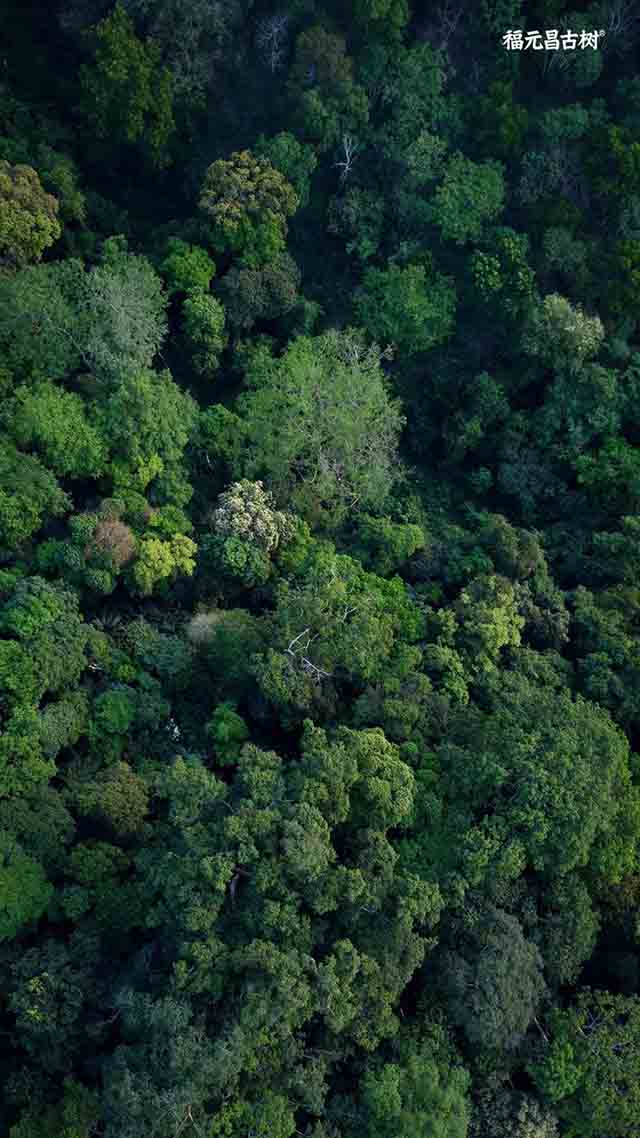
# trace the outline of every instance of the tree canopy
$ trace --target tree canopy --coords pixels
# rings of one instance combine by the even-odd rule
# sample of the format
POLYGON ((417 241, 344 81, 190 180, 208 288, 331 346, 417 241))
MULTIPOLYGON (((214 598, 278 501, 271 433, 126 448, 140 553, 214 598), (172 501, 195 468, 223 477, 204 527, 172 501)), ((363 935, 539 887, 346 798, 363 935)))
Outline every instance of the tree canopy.
POLYGON ((3 6, 0 99, 0 1136, 30 1138, 637 1138, 640 1133, 640 457, 640 21, 632 0, 565 3, 293 0, 284 7, 250 0, 62 0, 3 6))

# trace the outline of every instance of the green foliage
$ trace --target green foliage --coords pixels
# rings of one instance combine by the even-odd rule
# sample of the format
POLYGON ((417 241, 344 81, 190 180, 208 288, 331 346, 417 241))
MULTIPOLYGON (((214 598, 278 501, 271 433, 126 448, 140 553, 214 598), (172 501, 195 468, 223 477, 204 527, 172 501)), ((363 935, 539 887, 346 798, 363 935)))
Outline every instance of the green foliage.
POLYGON ((236 334, 249 331, 259 319, 270 321, 291 311, 298 300, 298 289, 300 282, 300 270, 287 252, 281 252, 272 258, 268 264, 254 267, 243 265, 233 266, 220 281, 219 292, 223 300, 225 314, 236 334))
POLYGON ((56 379, 80 367, 83 356, 83 349, 79 338, 77 298, 83 294, 84 276, 81 261, 69 259, 64 261, 30 267, 10 276, 0 276, 0 338, 4 359, 17 375, 32 373, 56 379))
POLYGON ((75 834, 75 824, 60 795, 53 787, 42 785, 26 796, 5 798, 0 801, 0 825, 4 833, 15 837, 25 851, 41 864, 51 878, 60 873, 66 859, 68 846, 75 834))
POLYGON ((469 453, 474 454, 485 453, 487 436, 508 418, 510 409, 503 386, 485 371, 474 377, 465 387, 463 398, 463 410, 459 410, 445 423, 444 434, 449 452, 456 461, 461 461, 469 453))
POLYGON ((22 454, 7 440, 0 443, 0 538, 5 545, 15 547, 21 544, 40 528, 45 519, 63 514, 70 506, 70 500, 55 478, 36 457, 22 454))
POLYGON ((570 302, 558 294, 548 294, 533 312, 523 342, 525 351, 538 358, 545 366, 559 370, 565 368, 572 372, 578 371, 585 361, 599 352, 604 336, 604 328, 598 316, 590 317, 578 306, 572 306, 570 302))
POLYGON ((560 879, 552 888, 545 899, 548 909, 541 923, 537 939, 544 959, 547 976, 557 984, 576 983, 582 966, 592 955, 596 942, 600 924, 598 916, 592 905, 588 889, 582 880, 575 874, 560 879))
POLYGON ((218 705, 211 719, 206 726, 206 731, 212 742, 215 754, 216 764, 224 765, 237 763, 242 745, 249 739, 249 732, 246 724, 242 717, 238 715, 233 702, 228 701, 218 705))
POLYGON ((96 416, 101 434, 106 438, 113 456, 112 473, 116 492, 121 484, 124 495, 134 487, 144 491, 152 481, 160 493, 161 475, 165 475, 165 498, 184 501, 182 490, 166 483, 166 475, 179 471, 185 449, 196 418, 195 401, 175 383, 167 371, 157 374, 146 370, 126 375, 97 409, 96 416))
POLYGON ((57 199, 59 224, 85 223, 87 215, 85 195, 79 187, 79 171, 77 165, 69 155, 53 148, 45 141, 28 138, 21 133, 20 137, 0 138, 0 149, 4 159, 14 164, 28 165, 36 170, 45 190, 57 199))
POLYGON ((24 1113, 20 1120, 9 1132, 9 1138, 49 1138, 53 1134, 62 1138, 89 1138, 99 1119, 100 1109, 99 1096, 78 1081, 67 1076, 64 1081, 64 1095, 55 1105, 24 1113))
POLYGON ((195 554, 198 547, 191 539, 183 535, 175 535, 169 542, 153 537, 146 537, 141 540, 131 572, 134 590, 144 596, 150 595, 158 585, 165 583, 179 574, 192 575, 195 568, 195 554))
POLYGON ((170 161, 168 146, 174 131, 172 77, 168 68, 161 66, 159 46, 152 40, 142 41, 136 36, 133 22, 122 3, 117 3, 113 11, 94 28, 92 34, 94 59, 91 65, 83 65, 80 74, 82 89, 82 109, 90 128, 97 137, 127 143, 140 142, 156 167, 163 167, 170 161))
POLYGON ((277 360, 261 347, 249 359, 246 377, 251 390, 238 401, 246 422, 248 452, 242 463, 249 477, 264 473, 277 498, 291 494, 294 504, 306 511, 315 511, 320 506, 339 516, 357 500, 364 506, 385 501, 393 482, 397 439, 402 420, 397 403, 388 397, 377 347, 366 347, 357 334, 349 330, 341 333, 329 332, 319 337, 298 337, 277 360), (347 405, 351 412, 348 418, 342 412, 347 405))
POLYGON ((119 688, 101 693, 96 699, 94 705, 94 722, 100 733, 119 734, 125 735, 134 718, 135 712, 135 702, 133 692, 124 686, 119 688))
POLYGON ((69 519, 69 540, 50 539, 39 544, 36 557, 38 567, 45 575, 58 573, 77 586, 82 586, 106 595, 112 593, 122 570, 131 560, 136 550, 136 541, 132 529, 120 519, 125 508, 123 503, 105 500, 94 514, 77 515, 69 519))
POLYGON ((398 38, 404 30, 409 18, 409 8, 407 0, 357 0, 354 9, 354 15, 358 23, 362 24, 366 30, 374 35, 392 39, 398 38))
POLYGON ((317 681, 343 676, 360 688, 367 682, 381 681, 392 662, 399 641, 416 642, 423 629, 422 613, 412 602, 402 581, 397 576, 388 581, 364 571, 359 563, 344 555, 336 555, 329 549, 319 549, 306 564, 301 584, 281 582, 277 591, 277 606, 270 624, 270 650, 255 663, 254 671, 264 692, 273 703, 287 711, 312 708, 323 695, 317 681))
POLYGON ((479 122, 478 139, 487 153, 507 159, 519 148, 528 128, 529 116, 527 109, 522 105, 515 102, 513 98, 513 82, 498 79, 491 83, 487 93, 478 100, 477 111, 479 122))
POLYGON ((362 261, 367 261, 377 253, 381 242, 384 222, 385 204, 384 198, 374 192, 356 187, 350 187, 343 193, 332 198, 330 203, 328 228, 331 233, 339 234, 346 238, 346 251, 350 254, 355 252, 362 261))
POLYGON ((441 781, 436 799, 429 789, 416 817, 417 832, 405 849, 410 864, 431 873, 432 859, 445 861, 442 848, 451 838, 450 825, 459 833, 462 826, 467 834, 449 864, 471 884, 519 876, 527 864, 548 879, 588 865, 612 883, 621 880, 635 862, 637 795, 631 784, 627 743, 604 710, 578 697, 521 679, 513 680, 490 714, 466 708, 456 715, 445 739, 433 757, 425 757, 421 765, 426 788, 434 774, 441 781), (475 776, 467 780, 472 746, 475 776), (443 801, 454 814, 442 808, 443 801))
POLYGON ((260 137, 254 149, 257 157, 265 158, 275 169, 279 171, 296 192, 300 209, 309 203, 310 179, 319 162, 312 147, 299 141, 294 135, 287 131, 282 131, 270 138, 260 137))
POLYGON ((640 236, 640 80, 634 76, 634 4, 591 1, 582 13, 546 0, 531 14, 519 0, 409 5, 404 0, 292 1, 284 12, 247 0, 63 0, 50 20, 42 5, 10 5, 0 106, 0 1025, 2 1040, 0 1131, 14 1138, 214 1138, 636 1138, 639 1124, 638 941, 640 934, 640 526, 638 292, 640 236), (505 51, 504 32, 536 24, 543 30, 605 29, 598 47, 505 51))
POLYGON ((98 434, 88 421, 83 400, 74 393, 66 392, 45 381, 31 388, 19 387, 8 409, 9 427, 17 446, 38 450, 48 466, 60 477, 69 476, 77 478, 95 477, 103 472, 106 462, 105 446, 98 434))
POLYGON ((622 1138, 632 1132, 638 1117, 640 1054, 639 1043, 640 1001, 636 995, 630 997, 586 989, 579 993, 576 1002, 565 1011, 553 1013, 553 1038, 547 1054, 533 1073, 543 1093, 552 1101, 569 1135, 594 1136, 605 1130, 615 1138, 622 1138))
POLYGON ((162 0, 157 4, 150 4, 148 0, 125 0, 125 7, 160 47, 163 59, 171 69, 176 98, 184 115, 199 111, 217 78, 228 67, 234 44, 234 36, 247 16, 249 5, 241 0, 231 0, 223 5, 212 5, 206 0, 162 0))
MULTIPOLYGON (((17 581, 11 596, 0 610, 0 631, 7 637, 14 638, 3 642, 5 648, 20 649, 28 658, 36 676, 35 687, 39 698, 47 692, 56 693, 77 682, 86 664, 85 650, 87 635, 87 628, 80 615, 77 595, 72 591, 56 584, 49 584, 37 576, 17 581)), ((21 692, 17 683, 14 691, 28 701, 29 691, 21 692)))
POLYGON ((329 31, 319 23, 301 31, 296 40, 294 57, 289 77, 288 88, 298 120, 307 139, 322 149, 326 149, 337 143, 344 133, 359 132, 366 126, 369 114, 368 101, 364 88, 354 81, 353 62, 346 52, 346 42, 342 36, 329 31))
POLYGON ((358 522, 358 535, 364 549, 366 567, 383 576, 387 576, 403 567, 412 555, 417 551, 423 549, 426 543, 426 537, 420 526, 411 523, 403 524, 395 523, 388 518, 379 518, 363 513, 358 522))
POLYGON ((630 128, 617 124, 609 123, 598 131, 594 140, 594 145, 587 159, 587 167, 591 175, 594 186, 598 193, 606 196, 627 197, 637 193, 640 188, 640 145, 630 128))
POLYGON ((579 455, 575 463, 578 480, 594 496, 617 507, 620 512, 634 509, 640 492, 640 469, 637 449, 633 447, 622 437, 615 437, 607 440, 596 453, 579 455))
POLYGON ((572 1095, 580 1084, 582 1073, 575 1061, 575 1051, 572 1043, 567 1040, 556 1039, 552 1041, 544 1058, 544 1062, 533 1068, 532 1073, 536 1083, 542 1093, 549 1102, 556 1104, 562 1099, 572 1095))
POLYGON ((273 496, 264 490, 261 481, 253 483, 244 479, 235 483, 219 496, 219 504, 212 514, 212 536, 206 539, 203 546, 207 556, 221 573, 240 579, 247 586, 265 583, 271 572, 271 558, 282 544, 286 544, 295 535, 294 517, 274 508, 273 496))
POLYGON ((40 864, 25 853, 18 842, 6 835, 0 839, 0 942, 12 938, 25 924, 39 919, 46 908, 53 893, 53 886, 48 882, 40 864))
POLYGON ((220 403, 211 406, 200 412, 194 431, 194 448, 203 454, 207 466, 212 466, 215 461, 224 463, 229 470, 238 463, 246 432, 244 423, 239 416, 220 403))
POLYGON ((392 72, 385 84, 387 97, 390 103, 390 119, 383 130, 383 148, 388 156, 402 165, 410 163, 416 141, 425 129, 431 133, 440 133, 442 128, 448 126, 452 116, 453 105, 447 103, 444 91, 446 78, 443 63, 443 57, 428 42, 420 42, 397 52, 392 72))
POLYGON ((87 699, 82 692, 76 691, 46 706, 40 713, 40 738, 43 754, 48 757, 56 757, 59 752, 67 747, 76 743, 86 732, 88 721, 87 699))
POLYGON ((474 283, 484 302, 491 305, 500 313, 505 312, 513 318, 527 312, 535 299, 535 275, 528 263, 529 240, 526 234, 519 234, 507 226, 495 228, 490 234, 485 250, 476 250, 471 257, 471 271, 474 283))
POLYGON ((400 1062, 387 1063, 380 1069, 371 1069, 364 1076, 362 1090, 366 1121, 364 1132, 368 1138, 466 1138, 469 1116, 468 1093, 469 1075, 458 1062, 441 1028, 433 1027, 424 1040, 407 1036, 402 1042, 400 1062))
POLYGON ((168 238, 165 256, 160 266, 161 273, 166 282, 169 295, 179 293, 206 292, 216 272, 216 266, 205 249, 197 245, 191 245, 176 237, 168 238))
POLYGON ((251 1103, 244 1101, 237 1102, 223 1108, 213 1119, 209 1133, 212 1138, 239 1138, 248 1132, 258 1138, 292 1138, 296 1130, 294 1116, 284 1096, 267 1092, 258 1103, 251 1103))
MULTIPOLYGON (((61 1078, 67 1073, 70 1054, 77 1063, 81 1029, 81 1018, 96 988, 92 973, 96 958, 96 945, 88 938, 82 938, 76 930, 65 944, 49 937, 24 951, 11 964, 8 986, 10 1006, 15 1019, 17 1039, 29 1056, 43 1055, 42 1068, 50 1080, 52 1074, 61 1078)), ((34 1106, 34 1095, 28 1099, 28 1106, 34 1106)))
POLYGON ((201 374, 208 375, 217 370, 222 352, 227 342, 225 331, 225 311, 219 301, 214 297, 202 291, 192 290, 183 302, 182 310, 184 334, 192 353, 194 369, 201 374))
POLYGON ((0 259, 10 266, 20 266, 40 259, 44 251, 60 237, 62 230, 58 220, 58 200, 44 191, 37 173, 32 167, 22 164, 11 166, 6 160, 0 160, 0 259))
POLYGON ((481 0, 479 11, 483 28, 490 33, 492 37, 497 38, 503 34, 506 28, 519 27, 522 16, 522 0, 481 0))
POLYGON ((504 169, 501 163, 491 160, 480 163, 473 162, 457 152, 447 161, 442 182, 436 190, 432 209, 434 222, 439 229, 443 238, 461 245, 480 237, 485 224, 495 219, 502 211, 504 204, 504 169))
POLYGON ((359 320, 372 336, 377 336, 385 343, 396 344, 400 352, 410 355, 417 352, 425 351, 450 337, 453 331, 456 302, 456 295, 452 279, 433 272, 428 273, 423 265, 408 265, 403 268, 392 264, 385 271, 370 267, 364 272, 362 289, 356 299, 356 313, 359 320))
POLYGON ((259 621, 247 611, 238 608, 225 611, 200 612, 193 617, 188 626, 188 634, 192 643, 201 647, 206 655, 208 666, 215 678, 223 694, 231 694, 241 697, 251 677, 251 662, 255 654, 263 645, 264 635, 259 621))
POLYGON ((166 334, 166 300, 160 279, 146 258, 128 253, 125 239, 113 237, 103 243, 101 263, 90 272, 84 281, 85 295, 77 298, 76 305, 87 307, 85 357, 93 368, 108 378, 122 375, 129 371, 151 366, 166 334))
POLYGON ((589 283, 591 276, 588 264, 589 248, 585 242, 574 237, 570 229, 565 225, 549 226, 544 235, 543 246, 545 267, 560 275, 563 281, 570 287, 583 287, 589 283))
POLYGON ((474 1047, 499 1051, 512 1050, 521 1042, 545 991, 541 958, 536 947, 527 941, 517 920, 507 913, 493 908, 480 917, 460 945, 445 954, 444 969, 448 1009, 452 1020, 462 1028, 468 1040, 474 1047))
POLYGON ((256 266, 267 262, 284 248, 288 217, 294 213, 298 205, 298 198, 293 188, 279 170, 265 157, 256 157, 245 150, 231 154, 230 159, 218 159, 207 170, 201 192, 199 203, 201 210, 210 223, 214 248, 229 249, 241 255, 245 265, 256 266))
MULTIPOLYGON (((145 782, 124 762, 120 761, 99 771, 94 781, 82 786, 75 798, 76 804, 82 813, 93 813, 106 823, 116 836, 127 839, 144 832, 144 820, 148 807, 148 792, 145 782)), ((100 731, 125 735, 133 718, 133 708, 123 700, 118 705, 113 697, 126 696, 126 692, 105 692, 95 703, 95 721, 100 731)), ((76 856, 80 847, 76 847, 72 859, 77 874, 76 856)))
POLYGON ((525 622, 518 612, 515 592, 510 584, 502 578, 494 576, 485 578, 478 575, 469 586, 461 591, 456 606, 456 614, 461 628, 457 640, 458 646, 468 655, 471 671, 494 672, 502 649, 508 646, 517 647, 521 641, 520 633, 525 622))
POLYGON ((474 1138, 558 1138, 558 1123, 556 1117, 542 1106, 535 1098, 529 1095, 503 1090, 494 1095, 489 1091, 481 1092, 469 1134, 474 1138))
POLYGON ((636 239, 626 239, 616 243, 612 268, 610 294, 612 311, 618 315, 634 314, 638 311, 640 302, 640 242, 636 239))
POLYGON ((159 278, 146 258, 127 253, 123 239, 113 237, 103 244, 103 262, 85 274, 81 262, 73 259, 25 269, 8 279, 0 280, 0 340, 10 367, 19 374, 25 371, 53 379, 59 378, 84 366, 109 380, 120 377, 130 369, 149 367, 160 347, 166 332, 166 301, 159 278))

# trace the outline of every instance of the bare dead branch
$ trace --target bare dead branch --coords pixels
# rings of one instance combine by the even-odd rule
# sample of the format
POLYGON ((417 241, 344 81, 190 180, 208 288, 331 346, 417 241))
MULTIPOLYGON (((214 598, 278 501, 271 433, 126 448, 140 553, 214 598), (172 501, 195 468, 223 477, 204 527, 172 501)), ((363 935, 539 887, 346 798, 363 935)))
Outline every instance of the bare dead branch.
POLYGON ((288 26, 288 18, 286 14, 276 13, 262 19, 257 28, 256 41, 264 61, 273 74, 282 67, 286 53, 288 26))
POLYGON ((315 664, 305 654, 318 635, 310 636, 310 630, 307 628, 297 636, 291 640, 285 651, 288 654, 295 660, 299 659, 302 669, 304 673, 310 675, 315 683, 319 683, 323 677, 330 677, 330 673, 315 664), (306 642, 297 648, 295 647, 306 636, 306 642))
POLYGON ((345 181, 351 171, 358 148, 357 142, 349 135, 343 135, 342 142, 342 158, 333 164, 341 170, 340 178, 341 182, 345 181))

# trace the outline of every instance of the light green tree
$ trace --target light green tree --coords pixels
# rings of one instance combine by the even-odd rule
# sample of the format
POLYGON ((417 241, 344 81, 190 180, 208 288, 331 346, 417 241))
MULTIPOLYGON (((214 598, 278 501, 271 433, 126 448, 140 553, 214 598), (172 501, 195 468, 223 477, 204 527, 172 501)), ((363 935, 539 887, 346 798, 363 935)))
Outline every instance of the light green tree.
POLYGON ((0 160, 0 262, 11 267, 21 266, 40 259, 44 251, 60 237, 62 231, 58 218, 58 200, 43 189, 38 174, 32 167, 22 164, 11 166, 6 160, 0 160))
POLYGON ((163 342, 167 329, 166 307, 167 301, 160 278, 146 258, 128 252, 126 239, 114 236, 103 243, 101 262, 84 276, 82 293, 76 298, 76 305, 86 330, 81 341, 85 360, 91 368, 110 379, 122 376, 131 370, 150 367, 163 342))
POLYGON ((282 174, 264 157, 255 157, 250 151, 232 153, 229 159, 218 159, 207 169, 199 200, 200 209, 211 224, 214 248, 230 249, 241 255, 246 264, 258 265, 268 261, 284 248, 288 217, 294 213, 298 205, 298 197, 293 188, 282 174))
POLYGON ((205 249, 200 246, 190 244, 176 237, 172 237, 167 240, 165 256, 160 265, 160 271, 166 282, 169 295, 177 293, 190 293, 194 291, 207 291, 216 271, 216 266, 205 249))
POLYGON ((85 405, 78 394, 65 391, 51 383, 43 382, 31 387, 18 387, 8 410, 10 433, 21 448, 33 448, 41 454, 48 467, 61 477, 69 476, 77 478, 95 477, 102 473, 106 464, 107 455, 104 443, 88 419, 85 405))
POLYGON ((385 501, 397 472, 397 442, 402 421, 399 405, 388 394, 377 348, 365 346, 361 336, 350 330, 341 332, 331 331, 318 337, 300 337, 291 343, 280 358, 274 359, 266 349, 258 348, 249 358, 246 377, 251 390, 238 401, 246 424, 248 447, 241 463, 249 477, 263 475, 279 499, 291 494, 294 505, 308 513, 323 507, 337 516, 359 501, 362 506, 385 501))
POLYGON ((40 864, 26 854, 18 842, 7 835, 0 838, 0 941, 12 939, 23 925, 39 918, 46 908, 53 894, 53 887, 48 881, 40 864))
POLYGON ((470 1113, 468 1093, 471 1078, 457 1059, 443 1029, 434 1025, 423 1039, 416 1038, 412 1033, 401 1039, 398 1060, 373 1067, 364 1074, 361 1093, 365 1112, 365 1138, 466 1138, 470 1113))
POLYGON ((476 163, 457 152, 448 161, 445 167, 443 180, 435 191, 432 207, 433 221, 439 229, 444 239, 462 245, 481 236, 483 226, 497 217, 503 209, 505 192, 503 169, 502 163, 490 160, 480 163, 476 163))
POLYGON ((526 352, 538 358, 544 365, 559 370, 565 368, 570 372, 579 371, 583 363, 598 353, 604 338, 604 329, 599 316, 589 317, 579 305, 572 305, 570 301, 558 294, 553 293, 545 296, 540 304, 533 311, 523 337, 523 347, 526 352))
POLYGON ((22 376, 29 373, 54 380, 83 367, 106 379, 117 379, 130 370, 150 366, 166 335, 166 300, 161 281, 146 258, 128 253, 124 238, 114 237, 104 242, 101 262, 86 273, 81 262, 73 258, 49 264, 32 266, 0 281, 0 340, 8 365, 22 376))
POLYGON ((201 290, 192 290, 184 300, 182 308, 183 326, 184 334, 192 354, 194 368, 201 374, 209 376, 217 370, 220 360, 220 356, 227 342, 227 336, 225 332, 225 311, 220 301, 211 295, 201 290))
POLYGON ((434 271, 428 272, 424 266, 415 264, 402 267, 391 263, 387 269, 369 268, 365 271, 361 288, 356 296, 355 306, 358 319, 370 334, 386 344, 396 345, 401 353, 409 355, 426 350, 446 340, 453 333, 456 302, 456 294, 453 280, 434 271))
POLYGON ((191 539, 183 535, 176 535, 168 542, 155 537, 145 537, 140 541, 136 557, 132 565, 131 576, 135 591, 145 595, 150 595, 156 586, 169 580, 179 574, 192 575, 195 569, 195 554, 198 547, 191 539))

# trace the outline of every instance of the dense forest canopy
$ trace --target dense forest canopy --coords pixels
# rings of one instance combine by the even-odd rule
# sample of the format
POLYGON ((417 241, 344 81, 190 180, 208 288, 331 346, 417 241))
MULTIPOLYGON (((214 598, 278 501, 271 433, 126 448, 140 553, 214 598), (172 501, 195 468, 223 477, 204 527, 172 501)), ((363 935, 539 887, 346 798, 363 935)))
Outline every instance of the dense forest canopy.
POLYGON ((640 1122, 640 13, 636 0, 291 0, 275 9, 265 0, 1 0, 0 110, 0 1134, 22 1138, 639 1138, 640 1122))

